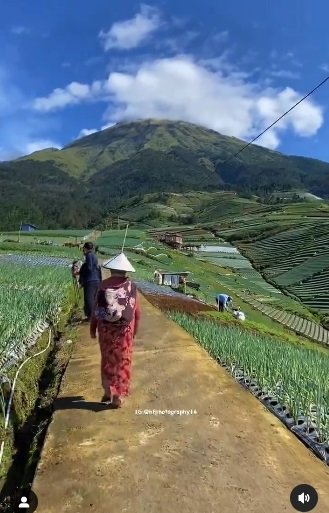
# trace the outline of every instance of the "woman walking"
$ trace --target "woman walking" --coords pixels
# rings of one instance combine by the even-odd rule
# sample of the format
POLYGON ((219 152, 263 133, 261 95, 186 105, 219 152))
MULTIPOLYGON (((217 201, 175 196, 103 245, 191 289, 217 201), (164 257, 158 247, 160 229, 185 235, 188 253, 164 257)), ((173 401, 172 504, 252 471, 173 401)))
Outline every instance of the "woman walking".
POLYGON ((120 255, 105 263, 103 267, 111 270, 111 277, 106 279, 101 283, 96 300, 96 306, 90 322, 90 336, 95 339, 97 330, 101 354, 101 369, 102 385, 104 389, 104 394, 102 401, 118 409, 122 404, 122 398, 128 395, 131 377, 132 351, 133 339, 137 333, 140 317, 140 308, 136 285, 128 278, 127 273, 136 271, 122 252, 120 255))

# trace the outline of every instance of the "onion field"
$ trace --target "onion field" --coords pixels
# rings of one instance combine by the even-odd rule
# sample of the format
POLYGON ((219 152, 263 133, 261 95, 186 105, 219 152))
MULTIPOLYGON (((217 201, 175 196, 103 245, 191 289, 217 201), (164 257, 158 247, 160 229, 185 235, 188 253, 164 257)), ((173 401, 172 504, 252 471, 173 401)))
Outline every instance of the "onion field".
POLYGON ((69 258, 72 260, 80 256, 81 259, 81 251, 77 248, 72 248, 66 247, 59 245, 50 245, 45 246, 31 243, 27 243, 21 242, 20 244, 14 243, 0 242, 0 258, 4 255, 13 254, 36 254, 42 256, 57 256, 60 258, 69 258))
MULTIPOLYGON (((35 230, 31 232, 21 232, 21 235, 33 238, 38 237, 62 238, 75 237, 81 238, 86 237, 94 231, 89 229, 90 230, 35 230)), ((19 232, 14 230, 13 232, 5 232, 5 236, 6 235, 18 236, 19 232)))
POLYGON ((27 255, 0 255, 0 367, 2 371, 23 358, 26 350, 34 344, 40 335, 50 323, 56 321, 71 286, 70 260, 40 256, 35 257, 27 255))
POLYGON ((329 463, 329 356, 315 348, 309 349, 296 345, 291 345, 274 338, 249 333, 244 330, 233 327, 224 327, 214 322, 195 318, 185 314, 172 312, 168 315, 187 331, 208 351, 211 356, 227 368, 235 378, 251 387, 259 398, 266 398, 270 400, 270 405, 276 408, 277 415, 286 418, 294 432, 302 438, 307 439, 324 459, 329 463))

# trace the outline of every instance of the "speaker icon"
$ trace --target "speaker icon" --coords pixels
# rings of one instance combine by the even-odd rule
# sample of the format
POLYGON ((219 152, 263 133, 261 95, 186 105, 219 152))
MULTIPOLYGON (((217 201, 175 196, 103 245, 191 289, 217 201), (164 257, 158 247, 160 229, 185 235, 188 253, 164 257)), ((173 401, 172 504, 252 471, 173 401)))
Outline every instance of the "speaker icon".
POLYGON ((314 509, 318 502, 318 495, 315 489, 311 486, 307 484, 302 484, 295 487, 292 491, 290 495, 290 502, 294 509, 300 512, 308 512, 314 509))
POLYGON ((310 502, 310 496, 311 495, 307 494, 301 493, 303 494, 298 495, 298 501, 304 504, 306 501, 306 503, 310 502))

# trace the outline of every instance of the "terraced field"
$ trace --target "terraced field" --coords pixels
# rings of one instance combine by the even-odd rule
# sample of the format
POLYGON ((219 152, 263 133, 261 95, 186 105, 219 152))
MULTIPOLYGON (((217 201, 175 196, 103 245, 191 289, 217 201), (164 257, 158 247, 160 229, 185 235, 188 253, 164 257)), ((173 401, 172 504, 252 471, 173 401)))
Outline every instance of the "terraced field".
POLYGON ((276 321, 295 332, 320 343, 329 344, 329 331, 325 329, 320 325, 291 313, 270 306, 259 301, 253 297, 243 293, 236 292, 236 294, 255 308, 276 321))
POLYGON ((220 266, 236 269, 253 269, 249 261, 241 256, 240 254, 235 256, 231 255, 228 256, 225 252, 211 253, 206 253, 198 252, 195 256, 201 260, 210 262, 220 266))
MULTIPOLYGON (((109 230, 102 232, 101 237, 97 239, 97 244, 99 247, 103 247, 117 249, 121 249, 124 239, 125 234, 125 230, 109 230)), ((145 235, 142 231, 130 229, 127 236, 126 241, 126 247, 133 247, 140 243, 145 239, 145 235)))
MULTIPOLYGON (((261 274, 254 269, 249 261, 238 252, 236 253, 220 251, 216 253, 199 251, 195 253, 197 258, 220 266, 230 271, 226 275, 221 273, 220 281, 228 287, 234 290, 244 290, 246 289, 257 295, 261 295, 267 297, 272 301, 272 296, 276 299, 278 295, 282 296, 282 293, 277 289, 266 281, 264 279, 261 274)), ((282 303, 285 298, 280 298, 282 303)))
MULTIPOLYGON (((279 286, 288 287, 294 284, 302 283, 310 277, 323 272, 328 266, 329 260, 329 250, 326 250, 320 255, 315 256, 308 258, 301 263, 298 264, 297 261, 295 266, 286 271, 281 273, 275 277, 275 281, 279 286)), ((267 269, 266 273, 269 277, 274 275, 271 273, 272 269, 267 269)), ((290 265, 292 264, 292 259, 289 259, 290 265)), ((276 269, 278 270, 278 266, 276 269)))
POLYGON ((276 212, 253 214, 247 219, 240 218, 232 220, 229 226, 223 226, 220 235, 235 243, 245 256, 249 258, 256 269, 260 271, 265 278, 275 285, 300 299, 309 309, 324 314, 329 313, 329 220, 328 203, 323 204, 295 205, 283 208, 276 212), (275 233, 270 234, 266 231, 269 226, 281 217, 282 222, 275 233), (244 230, 247 224, 250 229, 250 243, 244 230))
POLYGON ((243 248, 247 249, 248 255, 255 264, 271 269, 271 273, 276 275, 286 271, 299 264, 311 257, 317 252, 329 248, 329 222, 322 225, 312 224, 303 227, 290 229, 271 237, 265 238, 253 243, 239 245, 243 248))
POLYGON ((328 268, 322 272, 317 274, 306 280, 301 284, 289 286, 288 290, 299 298, 310 308, 325 313, 329 312, 329 268, 328 268))
POLYGON ((271 295, 276 295, 274 296, 282 295, 281 291, 265 281, 261 274, 251 267, 252 268, 243 268, 241 275, 243 280, 245 280, 245 284, 250 290, 254 290, 257 293, 264 293, 264 291, 271 295))
POLYGON ((310 320, 315 320, 312 313, 298 301, 287 295, 264 279, 264 277, 256 270, 252 266, 249 260, 236 250, 229 242, 224 247, 219 236, 213 240, 212 245, 208 246, 207 251, 194 251, 194 258, 203 262, 213 264, 218 267, 218 290, 221 286, 228 291, 244 293, 248 291, 251 294, 258 300, 271 306, 275 306, 279 310, 286 310, 297 314, 310 320))

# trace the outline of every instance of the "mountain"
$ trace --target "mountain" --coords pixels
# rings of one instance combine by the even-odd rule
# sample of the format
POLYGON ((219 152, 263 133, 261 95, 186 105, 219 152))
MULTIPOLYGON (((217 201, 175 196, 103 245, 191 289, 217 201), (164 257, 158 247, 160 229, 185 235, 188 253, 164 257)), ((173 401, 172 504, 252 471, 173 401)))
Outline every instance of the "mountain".
POLYGON ((212 192, 218 190, 235 191, 241 194, 266 196, 279 191, 301 191, 325 198, 329 197, 329 164, 314 159, 287 156, 252 144, 235 159, 226 160, 244 147, 245 142, 190 123, 161 120, 144 120, 135 122, 123 123, 75 141, 61 150, 51 149, 40 151, 14 161, 0 163, 0 186, 2 193, 0 208, 0 230, 16 229, 22 218, 44 228, 89 227, 99 223, 108 213, 124 207, 125 203, 137 196, 139 202, 143 202, 143 195, 158 193, 174 193, 185 194, 192 191, 212 192))

